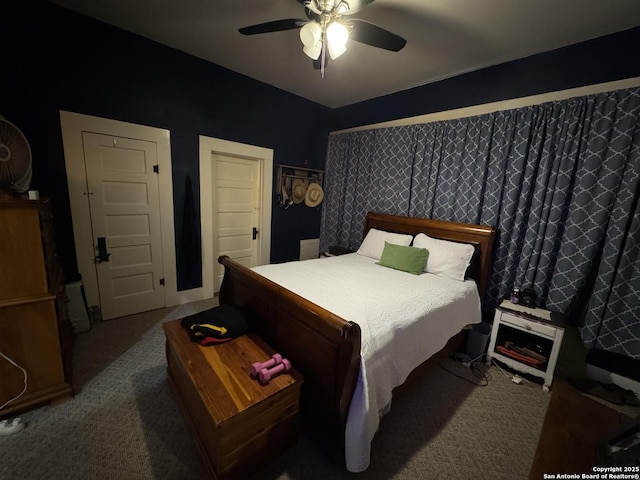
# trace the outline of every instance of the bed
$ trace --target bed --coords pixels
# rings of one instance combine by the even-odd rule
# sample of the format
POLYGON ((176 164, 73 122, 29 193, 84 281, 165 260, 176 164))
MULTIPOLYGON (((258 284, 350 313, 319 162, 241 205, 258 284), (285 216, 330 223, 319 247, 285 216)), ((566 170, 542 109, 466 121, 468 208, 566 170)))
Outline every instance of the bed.
POLYGON ((377 261, 357 253, 335 257, 248 268, 223 255, 218 261, 226 267, 220 294, 220 303, 241 306, 247 314, 254 329, 281 354, 287 357, 304 376, 302 404, 306 419, 314 419, 313 424, 322 428, 338 451, 343 452, 348 471, 357 472, 365 470, 369 463, 369 447, 381 416, 390 406, 392 389, 403 382, 411 371, 444 347, 450 337, 455 336, 467 325, 481 321, 480 300, 486 289, 490 267, 495 230, 491 227, 390 215, 370 212, 366 219, 363 239, 371 229, 414 236, 423 232, 429 237, 474 245, 475 253, 469 275, 474 281, 456 282, 429 274, 413 275, 376 265, 377 261), (411 300, 400 298, 404 291, 423 291, 439 291, 435 299, 453 292, 453 299, 444 305, 431 306, 431 300, 416 297, 411 300), (403 305, 411 305, 411 313, 392 322, 389 333, 383 330, 385 322, 403 305), (382 286, 366 283, 368 271, 381 278, 382 286), (357 294, 345 293, 349 284, 363 286, 357 294), (407 318, 428 314, 429 321, 412 322, 407 318), (379 298, 388 298, 386 305, 373 305, 379 298), (424 287, 413 288, 414 282, 425 282, 424 287), (355 280, 349 278, 350 272, 358 272, 355 280))

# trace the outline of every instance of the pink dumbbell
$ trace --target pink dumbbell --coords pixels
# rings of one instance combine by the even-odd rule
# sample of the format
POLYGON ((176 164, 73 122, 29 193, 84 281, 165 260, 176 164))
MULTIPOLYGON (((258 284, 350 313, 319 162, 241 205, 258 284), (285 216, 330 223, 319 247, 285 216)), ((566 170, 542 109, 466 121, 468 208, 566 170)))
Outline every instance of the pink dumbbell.
POLYGON ((290 361, 286 359, 282 359, 282 363, 281 363, 270 369, 265 368, 260 371, 258 376, 261 384, 267 384, 270 379, 280 374, 288 371, 291 369, 291 365, 290 361))
POLYGON ((280 364, 283 360, 282 356, 277 353, 273 355, 272 354, 272 358, 264 362, 256 362, 252 364, 251 372, 251 376, 255 378, 263 369, 268 369, 280 364))

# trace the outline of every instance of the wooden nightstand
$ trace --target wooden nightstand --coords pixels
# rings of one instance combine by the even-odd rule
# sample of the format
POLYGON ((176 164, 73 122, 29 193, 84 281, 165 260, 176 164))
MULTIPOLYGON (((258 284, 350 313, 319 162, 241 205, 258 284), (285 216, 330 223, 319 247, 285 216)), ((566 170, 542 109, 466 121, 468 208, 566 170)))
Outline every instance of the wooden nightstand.
POLYGON ((490 343, 487 355, 487 364, 491 363, 492 357, 518 371, 544 379, 543 390, 548 391, 553 379, 554 371, 564 333, 564 326, 560 323, 551 320, 551 312, 545 309, 524 307, 504 300, 497 309, 495 313, 490 343))
POLYGON ((352 250, 344 247, 338 246, 329 246, 329 248, 327 252, 323 252, 320 257, 326 257, 337 256, 351 253, 355 252, 352 250))

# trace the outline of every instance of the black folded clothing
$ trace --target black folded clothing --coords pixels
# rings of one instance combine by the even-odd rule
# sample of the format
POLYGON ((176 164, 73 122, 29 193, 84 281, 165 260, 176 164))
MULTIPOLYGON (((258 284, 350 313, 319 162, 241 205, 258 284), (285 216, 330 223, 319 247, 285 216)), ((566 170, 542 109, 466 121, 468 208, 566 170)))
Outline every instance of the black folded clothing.
POLYGON ((192 341, 196 341, 205 346, 228 341, 236 337, 243 335, 247 330, 247 322, 245 316, 239 308, 231 305, 222 305, 188 316, 181 320, 181 324, 187 331, 192 341))

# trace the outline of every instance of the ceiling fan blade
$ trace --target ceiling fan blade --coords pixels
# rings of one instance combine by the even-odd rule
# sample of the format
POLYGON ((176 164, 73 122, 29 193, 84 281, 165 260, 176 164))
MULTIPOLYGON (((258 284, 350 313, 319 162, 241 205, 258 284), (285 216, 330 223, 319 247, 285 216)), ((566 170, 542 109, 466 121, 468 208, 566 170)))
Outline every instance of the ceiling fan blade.
POLYGON ((399 36, 373 24, 359 19, 353 19, 348 22, 353 28, 348 37, 355 41, 383 49, 398 52, 406 45, 406 40, 399 36))
POLYGON ((295 19, 283 19, 254 25, 245 27, 239 29, 239 32, 244 35, 251 35, 281 31, 289 30, 299 28, 308 22, 307 20, 295 19))

